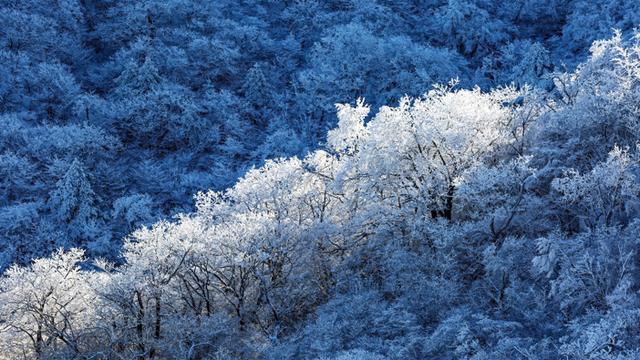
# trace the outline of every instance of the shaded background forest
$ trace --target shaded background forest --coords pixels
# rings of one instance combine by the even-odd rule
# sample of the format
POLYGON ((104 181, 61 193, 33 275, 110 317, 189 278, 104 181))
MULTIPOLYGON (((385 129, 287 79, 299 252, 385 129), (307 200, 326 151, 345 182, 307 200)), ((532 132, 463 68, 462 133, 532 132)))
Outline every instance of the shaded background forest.
POLYGON ((52 2, 27 0, 2 2, 0 40, 0 124, 0 249, 3 266, 48 254, 59 247, 82 246, 94 256, 116 256, 123 236, 140 225, 193 208, 192 196, 198 191, 228 187, 250 167, 268 158, 303 154, 323 143, 326 131, 337 123, 333 104, 363 98, 374 107, 396 104, 402 95, 419 96, 436 84, 459 78, 463 87, 478 85, 485 89, 503 84, 530 84, 548 89, 553 85, 544 75, 571 68, 584 59, 593 40, 611 36, 613 28, 628 30, 639 21, 638 4, 632 1, 587 1, 527 0, 503 2, 485 1, 211 1, 118 1, 66 0, 52 2))

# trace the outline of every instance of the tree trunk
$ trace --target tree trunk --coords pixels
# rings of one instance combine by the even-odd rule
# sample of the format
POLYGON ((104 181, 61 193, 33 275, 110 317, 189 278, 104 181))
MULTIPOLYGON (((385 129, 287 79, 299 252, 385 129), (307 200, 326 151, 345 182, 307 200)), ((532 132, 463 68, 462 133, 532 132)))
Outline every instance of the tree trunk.
POLYGON ((146 347, 144 340, 144 319, 145 315, 144 310, 144 305, 141 293, 138 291, 135 292, 139 308, 138 310, 137 319, 136 329, 138 337, 138 342, 137 346, 140 353, 137 360, 145 360, 146 347))

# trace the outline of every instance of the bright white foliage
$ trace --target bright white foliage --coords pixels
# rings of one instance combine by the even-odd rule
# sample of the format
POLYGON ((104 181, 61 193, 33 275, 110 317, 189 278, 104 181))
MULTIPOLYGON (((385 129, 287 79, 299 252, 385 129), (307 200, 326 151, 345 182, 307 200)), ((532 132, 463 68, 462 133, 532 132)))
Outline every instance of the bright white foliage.
POLYGON ((367 135, 367 131, 364 122, 369 113, 370 108, 364 104, 364 99, 359 99, 356 104, 355 108, 347 104, 341 104, 337 105, 339 122, 338 120, 337 128, 329 131, 327 137, 327 143, 333 150, 339 153, 345 153, 350 155, 358 151, 358 146, 367 135))
POLYGON ((332 133, 330 139, 357 139, 359 149, 340 171, 346 192, 354 192, 353 186, 357 187, 362 195, 368 197, 365 204, 387 203, 399 208, 424 206, 440 215, 451 219, 456 185, 462 181, 461 177, 473 168, 492 161, 495 152, 506 147, 515 141, 511 133, 511 127, 515 119, 515 112, 508 105, 522 94, 509 88, 483 94, 479 89, 450 91, 445 87, 437 87, 419 100, 403 99, 397 108, 384 107, 366 126, 361 126, 363 114, 368 110, 361 104, 354 110, 342 107, 339 114, 341 120, 340 127, 332 133))
POLYGON ((87 347, 93 340, 86 330, 92 327, 94 319, 92 313, 96 309, 93 303, 95 296, 88 285, 90 275, 80 270, 79 263, 84 261, 83 251, 75 249, 68 252, 59 251, 50 258, 36 260, 29 268, 11 267, 0 281, 0 317, 3 321, 0 339, 0 353, 24 356, 28 358, 38 358, 42 356, 52 356, 57 348, 62 347, 66 348, 71 358, 81 351, 88 351, 87 347))

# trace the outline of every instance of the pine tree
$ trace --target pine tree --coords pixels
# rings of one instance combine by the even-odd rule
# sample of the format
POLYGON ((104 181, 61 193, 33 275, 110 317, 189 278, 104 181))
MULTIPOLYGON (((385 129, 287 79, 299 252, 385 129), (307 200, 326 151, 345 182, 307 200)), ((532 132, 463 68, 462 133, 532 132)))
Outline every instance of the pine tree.
POLYGON ((72 163, 62 178, 57 182, 48 202, 48 206, 54 218, 62 223, 67 224, 69 233, 75 240, 85 237, 90 234, 95 230, 95 220, 97 213, 95 206, 95 196, 82 164, 76 159, 72 163))
POLYGON ((150 58, 146 57, 142 62, 138 63, 132 60, 127 65, 122 72, 119 77, 115 79, 118 86, 116 93, 122 97, 145 94, 153 90, 155 86, 162 81, 157 68, 153 61, 150 58))
POLYGON ((247 73, 244 80, 242 88, 243 93, 248 102, 252 105, 252 109, 249 111, 249 115, 255 124, 261 127, 265 126, 270 113, 269 109, 272 108, 273 96, 274 91, 267 79, 264 73, 262 65, 256 62, 247 73))

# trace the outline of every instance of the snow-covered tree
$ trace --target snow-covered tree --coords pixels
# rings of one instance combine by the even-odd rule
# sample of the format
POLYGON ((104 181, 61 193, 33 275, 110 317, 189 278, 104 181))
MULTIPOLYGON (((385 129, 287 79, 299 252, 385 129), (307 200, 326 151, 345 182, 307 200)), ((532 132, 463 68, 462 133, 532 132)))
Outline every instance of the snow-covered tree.
MULTIPOLYGON (((511 89, 505 89, 486 94, 481 93, 479 89, 450 91, 444 87, 438 87, 421 99, 411 100, 405 97, 397 108, 383 108, 366 127, 366 132, 357 129, 362 126, 352 120, 351 129, 343 129, 341 137, 354 138, 347 133, 358 133, 362 138, 359 152, 355 155, 350 172, 345 178, 345 185, 350 177, 365 177, 356 183, 361 192, 376 200, 370 203, 375 204, 381 201, 395 207, 419 210, 423 213, 428 212, 434 217, 454 218, 453 211, 457 186, 465 172, 485 162, 491 162, 496 152, 513 141, 509 133, 509 125, 514 119, 512 108, 503 105, 516 99, 521 94, 511 89)), ((366 113, 366 109, 357 111, 366 113)), ((347 114, 344 109, 341 114, 347 114)))
POLYGON ((593 228, 600 226, 612 226, 627 222, 638 215, 637 211, 639 207, 638 197, 640 196, 640 182, 635 174, 640 164, 637 159, 637 155, 631 155, 626 151, 619 148, 615 148, 610 152, 606 162, 597 164, 588 174, 580 174, 574 170, 569 170, 565 176, 554 180, 553 185, 554 189, 558 191, 561 196, 561 202, 565 204, 567 210, 576 216, 582 227, 593 228))
POLYGON ((55 219, 66 225, 71 236, 70 241, 75 242, 81 240, 90 238, 98 230, 96 222, 97 214, 95 200, 95 194, 92 189, 91 185, 83 167, 79 160, 74 160, 69 167, 60 180, 56 183, 56 187, 50 195, 47 205, 55 219))
POLYGON ((7 270, 0 282, 0 317, 2 321, 0 347, 4 356, 11 357, 40 358, 54 358, 75 357, 90 350, 95 337, 100 335, 92 332, 93 312, 96 308, 94 302, 95 296, 88 283, 88 279, 84 272, 80 270, 79 263, 84 261, 83 250, 73 249, 67 252, 59 251, 50 258, 37 260, 28 267, 13 267, 7 270))

